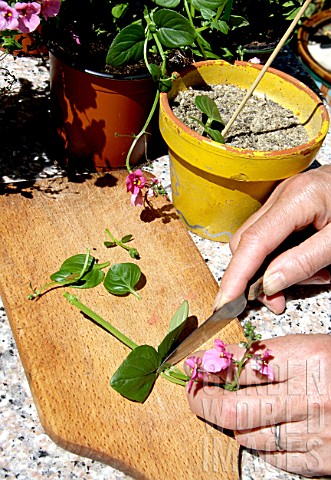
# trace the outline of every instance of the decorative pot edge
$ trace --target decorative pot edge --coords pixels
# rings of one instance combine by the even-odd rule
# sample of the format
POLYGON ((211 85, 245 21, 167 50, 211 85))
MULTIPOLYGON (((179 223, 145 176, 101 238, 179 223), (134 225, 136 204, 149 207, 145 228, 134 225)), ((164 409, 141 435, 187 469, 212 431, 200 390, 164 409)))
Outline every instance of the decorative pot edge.
MULTIPOLYGON (((304 149, 308 151, 312 149, 314 144, 316 144, 316 139, 309 142, 290 149, 271 151, 260 151, 229 146, 216 142, 201 135, 191 129, 177 118, 174 114, 168 102, 171 91, 167 93, 163 92, 160 95, 160 101, 164 109, 173 122, 177 124, 188 134, 211 149, 215 149, 224 150, 235 153, 245 153, 252 156, 256 161, 261 155, 261 160, 265 160, 277 156, 293 154, 300 150, 304 149)), ((320 130, 318 140, 322 143, 328 131, 330 121, 328 111, 320 98, 307 86, 298 80, 282 71, 272 68, 268 68, 267 72, 274 74, 295 85, 306 92, 323 110, 322 119, 322 126, 320 130)), ((240 65, 261 70, 265 66, 253 64, 245 61, 236 61, 232 64, 223 60, 208 60, 195 63, 185 68, 178 76, 184 76, 186 72, 198 67, 218 64, 222 65, 240 65)))
POLYGON ((314 29, 328 20, 331 22, 331 8, 330 10, 322 11, 313 16, 304 22, 302 26, 299 28, 297 36, 297 43, 298 53, 300 57, 305 64, 312 72, 314 74, 319 76, 321 80, 327 82, 331 87, 331 72, 327 72, 318 62, 316 62, 309 52, 307 46, 309 38, 309 29, 314 29), (311 68, 312 66, 314 70, 311 68))
POLYGON ((88 68, 83 67, 79 62, 75 63, 74 61, 70 61, 66 55, 62 54, 57 51, 52 47, 48 47, 49 54, 53 56, 65 64, 75 69, 83 72, 89 75, 94 76, 100 78, 104 78, 118 80, 144 80, 149 78, 152 79, 151 75, 149 73, 132 75, 121 75, 109 74, 101 72, 96 71, 88 68))

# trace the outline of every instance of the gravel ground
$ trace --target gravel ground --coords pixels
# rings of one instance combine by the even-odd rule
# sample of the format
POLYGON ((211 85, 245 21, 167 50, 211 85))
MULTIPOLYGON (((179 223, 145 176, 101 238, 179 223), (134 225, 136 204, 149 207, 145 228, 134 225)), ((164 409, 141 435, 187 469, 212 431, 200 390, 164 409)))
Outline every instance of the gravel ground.
MULTIPOLYGON (((70 453, 60 448, 47 437, 40 424, 7 319, 0 300, 1 346, 0 357, 0 384, 2 388, 0 399, 0 411, 2 423, 8 426, 0 434, 0 448, 2 459, 0 470, 0 478, 25 480, 58 479, 110 480, 129 479, 125 475, 110 467, 70 453)), ((47 58, 15 58, 7 56, 0 58, 0 119, 1 125, 0 182, 15 180, 31 180, 65 174, 65 155, 60 149, 54 133, 50 108, 48 62, 47 58)), ((304 289, 300 290, 289 296, 287 310, 282 316, 274 316, 264 307, 250 311, 250 319, 264 338, 291 333, 330 333, 330 295, 327 289, 312 289, 306 299, 304 289)), ((244 450, 241 480, 302 480, 300 476, 289 474, 267 464, 256 455, 244 450)), ((228 263, 230 256, 228 245, 210 241, 191 235, 218 282, 228 263)), ((302 69, 287 47, 273 65, 301 80, 318 93, 315 83, 302 69)), ((168 157, 151 163, 150 170, 163 180, 163 185, 170 190, 168 157)), ((321 149, 318 159, 321 164, 330 163, 331 155, 330 136, 321 149)))

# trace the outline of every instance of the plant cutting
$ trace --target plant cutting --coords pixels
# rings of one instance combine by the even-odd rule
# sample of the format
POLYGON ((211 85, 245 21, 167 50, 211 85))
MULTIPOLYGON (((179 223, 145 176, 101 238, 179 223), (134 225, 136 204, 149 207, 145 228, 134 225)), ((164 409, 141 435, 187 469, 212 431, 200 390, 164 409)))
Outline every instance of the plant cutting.
POLYGON ((138 265, 130 262, 111 265, 109 261, 101 264, 98 263, 94 257, 90 255, 88 249, 86 254, 78 254, 68 258, 62 264, 59 270, 50 276, 51 282, 47 283, 38 289, 34 288, 30 285, 33 293, 27 295, 30 300, 38 298, 47 290, 64 286, 69 286, 74 288, 85 289, 93 288, 103 282, 105 289, 109 292, 115 295, 124 295, 131 293, 139 300, 142 298, 134 288, 141 276, 141 271, 138 265), (102 270, 110 266, 106 276, 102 270))
MULTIPOLYGON (((279 150, 255 150, 251 147, 239 147, 228 145, 219 143, 205 137, 188 126, 175 115, 172 109, 172 103, 179 93, 201 88, 208 91, 208 86, 222 85, 228 87, 233 86, 243 91, 249 89, 263 67, 244 62, 237 62, 233 65, 223 61, 198 62, 184 70, 176 79, 170 92, 161 94, 160 109, 160 130, 169 148, 172 189, 172 200, 186 227, 201 236, 217 241, 227 242, 240 225, 264 202, 278 181, 300 172, 310 165, 322 144, 328 130, 329 122, 327 110, 316 95, 307 87, 288 75, 273 69, 268 69, 255 91, 255 97, 272 101, 295 114, 307 135, 307 140, 300 145, 279 150)), ((223 120, 227 123, 229 116, 226 120, 221 113, 223 120)))
MULTIPOLYGON (((89 307, 81 302, 77 296, 65 291, 64 296, 69 303, 77 308, 86 316, 110 333, 132 351, 128 355, 112 376, 110 382, 112 388, 129 400, 143 403, 149 395, 158 376, 182 386, 188 385, 189 391, 195 381, 209 381, 210 374, 217 374, 230 368, 234 373, 232 381, 228 383, 220 382, 221 387, 230 390, 237 390, 240 386, 240 375, 248 363, 262 374, 267 376, 273 382, 273 372, 267 361, 271 358, 270 352, 258 353, 259 348, 258 341, 262 338, 255 331, 251 323, 247 322, 244 328, 244 334, 247 341, 240 343, 244 350, 243 356, 237 360, 233 359, 233 355, 226 350, 226 345, 220 340, 214 340, 214 348, 207 350, 202 357, 191 356, 186 360, 186 364, 191 370, 186 374, 176 367, 166 362, 168 356, 178 344, 189 319, 189 304, 184 300, 171 319, 168 331, 156 349, 153 345, 138 345, 124 333, 104 319, 89 307)), ((89 250, 84 254, 75 255, 65 260, 58 271, 51 275, 52 283, 45 285, 28 296, 30 300, 39 298, 43 292, 51 288, 68 287, 88 289, 96 287, 103 282, 106 289, 114 295, 123 295, 129 292, 137 296, 137 292, 132 288, 140 278, 140 268, 135 264, 120 264, 112 265, 108 262, 100 264, 90 255, 89 250), (110 266, 108 273, 104 275, 102 269, 110 266)), ((125 235, 119 242, 107 228, 106 232, 112 240, 112 245, 126 247, 126 243, 132 239, 132 235, 125 235)))
POLYGON ((233 391, 238 390, 240 386, 240 375, 249 362, 253 369, 268 377, 270 381, 274 381, 274 374, 272 369, 268 364, 271 357, 270 351, 266 349, 263 353, 256 353, 261 336, 255 333, 255 329, 249 321, 244 326, 244 334, 247 341, 240 344, 244 349, 244 355, 238 360, 234 360, 232 354, 226 350, 226 346, 222 340, 214 340, 214 348, 205 351, 202 357, 191 356, 184 362, 191 370, 188 376, 178 368, 169 364, 162 365, 163 361, 173 349, 186 324, 188 317, 188 303, 184 301, 171 320, 168 332, 157 348, 150 345, 138 345, 85 305, 75 296, 65 293, 64 295, 68 302, 105 329, 132 350, 109 381, 112 388, 129 400, 143 403, 151 392, 154 384, 159 376, 173 383, 183 386, 189 385, 187 390, 191 390, 194 382, 209 382, 211 374, 215 375, 231 367, 234 374, 231 383, 224 382, 219 384, 221 388, 233 391))

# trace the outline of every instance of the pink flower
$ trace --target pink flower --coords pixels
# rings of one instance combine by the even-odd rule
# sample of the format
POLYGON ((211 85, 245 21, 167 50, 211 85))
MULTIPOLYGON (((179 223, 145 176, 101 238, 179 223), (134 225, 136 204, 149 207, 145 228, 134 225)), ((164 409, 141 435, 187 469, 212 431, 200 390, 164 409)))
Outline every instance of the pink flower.
POLYGON ((15 4, 15 8, 18 14, 18 28, 22 33, 26 33, 34 31, 38 27, 40 23, 40 18, 39 16, 41 8, 39 3, 35 2, 21 3, 20 2, 15 4))
POLYGON ((143 175, 142 170, 138 169, 129 174, 126 179, 126 183, 127 191, 132 193, 131 198, 131 204, 134 206, 143 204, 143 199, 142 190, 146 183, 146 179, 143 175))
POLYGON ((61 0, 42 0, 41 8, 41 12, 46 21, 49 17, 52 17, 56 16, 59 12, 61 4, 61 0))
POLYGON ((17 11, 13 8, 12 8, 4 1, 0 1, 0 31, 7 30, 5 29, 14 30, 18 28, 18 15, 17 11))
POLYGON ((253 370, 255 370, 266 376, 272 381, 274 380, 274 373, 272 369, 268 364, 268 362, 271 357, 270 352, 271 354, 270 350, 266 349, 263 354, 264 355, 258 355, 252 358, 250 363, 253 370))
POLYGON ((200 368, 202 363, 202 361, 201 357, 200 357, 191 356, 186 359, 185 363, 192 369, 191 376, 188 385, 188 392, 190 393, 191 390, 194 382, 200 379, 203 380, 205 376, 206 372, 205 372, 200 368))
POLYGON ((224 342, 220 340, 216 339, 214 342, 214 348, 206 351, 203 357, 203 368, 207 371, 211 373, 216 373, 227 368, 231 365, 233 354, 226 350, 224 342))

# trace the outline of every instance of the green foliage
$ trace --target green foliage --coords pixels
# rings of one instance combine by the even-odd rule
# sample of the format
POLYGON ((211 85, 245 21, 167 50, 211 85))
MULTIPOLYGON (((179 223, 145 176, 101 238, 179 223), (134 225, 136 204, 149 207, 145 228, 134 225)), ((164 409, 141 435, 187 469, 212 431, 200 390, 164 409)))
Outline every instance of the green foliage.
POLYGON ((163 361, 170 353, 174 349, 174 345, 185 326, 188 316, 188 303, 184 301, 172 318, 170 323, 169 332, 159 345, 157 350, 153 347, 149 345, 144 345, 134 348, 111 378, 110 384, 117 392, 128 399, 140 402, 144 402, 153 388, 154 383, 160 373, 170 381, 184 385, 188 377, 175 367, 166 368, 163 373, 159 371, 161 365, 163 361))
POLYGON ((141 275, 141 271, 138 265, 131 263, 119 263, 111 266, 105 278, 104 283, 106 290, 115 295, 126 295, 127 293, 131 293, 139 299, 141 299, 140 295, 134 290, 134 286, 136 285, 139 280, 141 275))
POLYGON ((224 137, 222 135, 220 130, 223 130, 224 124, 217 106, 214 100, 213 100, 207 95, 200 95, 196 97, 195 102, 196 107, 208 118, 205 123, 201 121, 194 117, 189 117, 203 127, 204 131, 215 141, 221 143, 225 143, 224 137), (215 129, 210 126, 214 123, 213 122, 217 123, 220 125, 219 129, 215 129))
POLYGON ((117 246, 117 245, 128 251, 129 254, 131 258, 138 259, 140 258, 140 255, 138 251, 135 247, 133 247, 126 245, 128 243, 133 239, 133 235, 129 234, 122 237, 121 240, 116 239, 110 232, 107 228, 106 230, 106 234, 111 238, 111 241, 107 241, 103 243, 107 248, 111 248, 117 246))
POLYGON ((171 321, 170 325, 169 332, 160 344, 158 348, 158 352, 162 361, 164 360, 173 349, 175 344, 183 330, 185 326, 188 316, 188 304, 185 300, 177 311, 171 321))
POLYGON ((93 256, 92 257, 87 250, 87 254, 78 254, 68 258, 62 264, 59 270, 52 274, 50 278, 53 282, 45 284, 45 285, 38 289, 32 289, 34 292, 27 297, 31 300, 37 298, 41 295, 44 290, 61 286, 68 286, 83 289, 93 288, 101 283, 104 278, 104 273, 102 269, 109 265, 109 262, 102 264, 98 264, 93 256))
POLYGON ((148 396, 158 375, 157 370, 161 362, 158 352, 152 346, 146 345, 142 345, 132 350, 112 377, 110 383, 113 389, 128 399, 143 403, 148 396))

